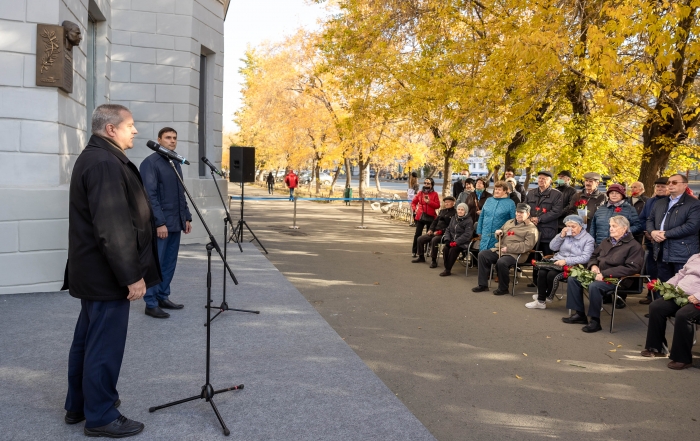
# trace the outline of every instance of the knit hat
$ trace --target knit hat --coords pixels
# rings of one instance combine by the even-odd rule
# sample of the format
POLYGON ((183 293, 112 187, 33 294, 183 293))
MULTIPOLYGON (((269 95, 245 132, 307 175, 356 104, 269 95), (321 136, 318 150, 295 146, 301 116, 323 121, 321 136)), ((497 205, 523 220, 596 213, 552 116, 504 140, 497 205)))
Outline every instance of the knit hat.
POLYGON ((467 204, 465 203, 461 203, 457 205, 457 210, 459 210, 459 208, 463 208, 465 211, 465 215, 469 213, 469 209, 467 204))
POLYGON ((456 198, 452 196, 447 196, 443 198, 443 201, 449 201, 447 200, 456 201, 456 198))
POLYGON ((626 192, 625 187, 620 184, 611 184, 606 193, 609 198, 610 192, 614 191, 617 192, 622 195, 623 199, 626 198, 626 192))
POLYGON ((578 224, 583 228, 585 228, 586 224, 580 216, 576 215, 569 215, 564 218, 563 224, 564 223, 565 224, 569 222, 574 222, 578 224))

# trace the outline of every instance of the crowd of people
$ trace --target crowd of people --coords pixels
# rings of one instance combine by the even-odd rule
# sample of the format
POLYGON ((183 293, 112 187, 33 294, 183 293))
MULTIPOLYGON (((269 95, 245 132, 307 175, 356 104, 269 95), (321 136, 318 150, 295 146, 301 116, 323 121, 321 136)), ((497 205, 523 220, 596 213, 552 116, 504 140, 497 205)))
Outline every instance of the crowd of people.
MULTIPOLYGON (((643 183, 634 181, 628 188, 615 182, 604 192, 600 192, 601 175, 594 172, 585 173, 583 190, 577 191, 571 184, 572 174, 565 170, 558 172, 556 182, 551 171, 543 170, 537 174, 537 187, 527 191, 514 178, 514 169, 507 168, 502 181, 495 182, 492 193, 488 191, 489 182, 486 178, 458 180, 453 186, 453 195, 444 197, 441 204, 432 179, 427 177, 419 189, 416 175, 412 176, 411 207, 415 216, 415 231, 412 250, 414 263, 427 262, 426 255, 430 256, 430 268, 438 268, 438 256, 442 251, 444 269, 439 276, 450 276, 455 262, 462 256, 478 266, 477 284, 472 292, 487 292, 489 277, 498 280, 494 295, 508 294, 512 267, 530 262, 533 267, 532 283, 527 285, 538 291, 525 306, 530 309, 547 309, 561 282, 566 282, 566 307, 572 312, 561 320, 567 324, 581 324, 583 332, 592 333, 602 330, 600 315, 603 303, 612 303, 617 280, 623 291, 639 281, 632 276, 641 275, 679 287, 688 297, 688 304, 681 307, 672 299, 666 300, 651 288, 639 304, 649 305, 649 326, 642 356, 651 357, 670 356, 669 368, 679 370, 692 366, 692 349, 695 331, 693 322, 700 320, 700 202, 688 187, 687 176, 676 174, 655 180, 653 197, 646 197, 643 183), (670 352, 665 338, 667 317, 675 316, 673 340, 670 352), (570 268, 583 266, 589 276, 569 274, 570 268), (584 290, 588 290, 589 304, 587 312, 584 303, 584 290)), ((626 308, 627 300, 625 293, 618 293, 615 308, 626 308)))

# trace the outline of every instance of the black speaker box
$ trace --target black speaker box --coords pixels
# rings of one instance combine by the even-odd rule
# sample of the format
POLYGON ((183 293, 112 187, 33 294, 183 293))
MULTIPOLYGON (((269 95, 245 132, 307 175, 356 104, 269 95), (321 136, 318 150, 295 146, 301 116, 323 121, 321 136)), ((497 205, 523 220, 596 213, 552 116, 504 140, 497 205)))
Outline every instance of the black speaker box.
POLYGON ((255 178, 255 147, 230 147, 230 169, 229 181, 241 183, 248 182, 254 182, 255 178))

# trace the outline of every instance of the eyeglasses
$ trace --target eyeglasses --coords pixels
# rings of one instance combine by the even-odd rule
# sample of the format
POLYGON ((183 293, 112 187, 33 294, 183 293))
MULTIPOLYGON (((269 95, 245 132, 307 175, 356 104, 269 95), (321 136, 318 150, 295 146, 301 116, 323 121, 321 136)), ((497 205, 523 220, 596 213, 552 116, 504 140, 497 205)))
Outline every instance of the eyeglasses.
POLYGON ((675 185, 685 183, 684 181, 669 180, 667 183, 669 184, 667 185, 675 185))
POLYGON ((431 182, 424 182, 424 185, 431 185, 431 182))

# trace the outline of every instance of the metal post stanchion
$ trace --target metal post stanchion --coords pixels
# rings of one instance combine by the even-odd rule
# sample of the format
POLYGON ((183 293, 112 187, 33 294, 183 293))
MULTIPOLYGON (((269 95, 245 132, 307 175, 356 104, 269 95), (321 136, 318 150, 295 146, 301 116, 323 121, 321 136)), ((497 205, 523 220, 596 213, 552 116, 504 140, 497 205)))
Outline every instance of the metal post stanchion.
POLYGON ((293 226, 288 227, 291 229, 299 229, 299 228, 296 224, 296 210, 297 202, 297 198, 295 195, 294 199, 293 220, 293 226))
POLYGON ((365 229, 367 228, 364 224, 365 203, 365 198, 363 197, 360 199, 362 200, 361 219, 361 226, 356 227, 359 229, 365 229))

